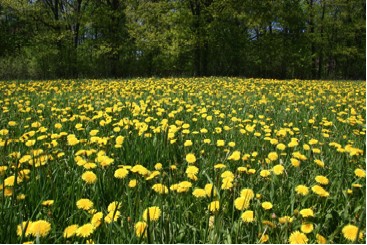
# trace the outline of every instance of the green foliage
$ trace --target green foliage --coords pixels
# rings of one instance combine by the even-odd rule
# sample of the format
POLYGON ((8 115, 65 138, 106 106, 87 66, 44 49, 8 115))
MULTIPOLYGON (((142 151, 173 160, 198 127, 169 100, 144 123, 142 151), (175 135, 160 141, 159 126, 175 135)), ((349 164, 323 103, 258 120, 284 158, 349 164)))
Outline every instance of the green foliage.
MULTIPOLYGON (((301 0, 272 1, 228 0, 160 0, 156 1, 128 0, 102 0, 98 1, 80 0, 50 0, 44 1, 0 0, 0 56, 2 60, 14 60, 13 65, 14 73, 2 70, 0 78, 46 78, 113 77, 188 75, 202 76, 215 75, 225 75, 253 77, 292 78, 344 78, 363 79, 365 75, 365 1, 359 0, 344 1, 340 0, 305 1, 301 0), (22 64, 26 64, 28 72, 21 76, 16 72, 24 69, 22 64)), ((7 65, 0 69, 9 69, 7 65)))

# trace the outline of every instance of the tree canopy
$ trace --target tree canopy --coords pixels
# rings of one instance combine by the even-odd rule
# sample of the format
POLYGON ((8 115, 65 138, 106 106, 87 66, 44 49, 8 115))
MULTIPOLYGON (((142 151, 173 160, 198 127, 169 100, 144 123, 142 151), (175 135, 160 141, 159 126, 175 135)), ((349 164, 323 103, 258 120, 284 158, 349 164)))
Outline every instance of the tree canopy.
POLYGON ((0 0, 0 79, 40 79, 102 77, 165 76, 237 76, 288 79, 292 78, 311 79, 365 79, 366 69, 366 2, 362 0, 264 0, 260 1, 248 0, 0 0))

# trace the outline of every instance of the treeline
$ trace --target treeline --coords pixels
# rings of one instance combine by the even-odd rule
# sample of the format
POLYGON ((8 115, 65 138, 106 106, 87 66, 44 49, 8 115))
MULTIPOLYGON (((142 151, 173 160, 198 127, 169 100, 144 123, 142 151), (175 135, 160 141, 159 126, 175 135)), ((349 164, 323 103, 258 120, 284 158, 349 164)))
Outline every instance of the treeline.
POLYGON ((0 0, 0 79, 31 79, 80 78, 151 76, 241 76, 250 77, 318 79, 365 79, 366 71, 366 0, 189 0, 0 0))

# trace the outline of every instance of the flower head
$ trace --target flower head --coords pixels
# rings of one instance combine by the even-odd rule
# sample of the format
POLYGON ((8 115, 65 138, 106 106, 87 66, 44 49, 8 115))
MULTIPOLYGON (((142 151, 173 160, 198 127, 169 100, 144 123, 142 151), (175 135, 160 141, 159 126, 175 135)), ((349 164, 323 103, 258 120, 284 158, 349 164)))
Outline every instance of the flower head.
POLYGON ((261 205, 263 209, 268 210, 270 210, 273 206, 271 202, 263 202, 261 205))
MULTIPOLYGON (((356 241, 357 237, 358 227, 354 225, 350 224, 344 226, 342 230, 343 236, 348 240, 352 241, 352 242, 356 241)), ((359 232, 359 236, 360 238, 364 236, 363 235, 362 232, 359 232)))
POLYGON ((190 164, 192 164, 196 162, 196 158, 194 154, 192 153, 190 153, 186 155, 186 161, 190 164))
POLYGON ((79 209, 82 209, 87 211, 93 207, 93 202, 91 200, 87 199, 82 199, 78 200, 76 204, 79 209))
POLYGON ((82 179, 88 184, 92 184, 96 182, 97 181, 97 177, 96 174, 91 171, 87 171, 82 174, 82 179))
POLYGON ((156 206, 152 206, 144 210, 143 215, 143 219, 144 221, 148 221, 149 218, 149 221, 156 221, 160 218, 161 214, 161 212, 160 208, 156 206))
POLYGON ((51 229, 51 224, 47 221, 43 220, 39 220, 32 223, 30 227, 29 233, 33 235, 33 236, 40 237, 44 237, 48 235, 51 229))
POLYGON ((64 238, 69 238, 75 235, 76 234, 76 230, 80 227, 78 225, 74 224, 72 225, 71 225, 65 228, 63 235, 64 238))
POLYGON ((243 214, 242 212, 241 218, 243 222, 248 223, 249 223, 254 221, 254 215, 253 211, 249 210, 245 211, 243 214))
POLYGON ((143 221, 140 221, 136 223, 134 229, 135 227, 135 233, 137 237, 145 236, 146 238, 147 234, 147 227, 148 227, 147 223, 143 221))
POLYGON ((291 234, 289 238, 289 243, 292 244, 307 244, 308 240, 307 236, 303 233, 298 231, 296 231, 292 233, 291 234))
POLYGON ((77 229, 75 233, 78 237, 82 237, 84 238, 88 237, 94 232, 95 228, 96 227, 91 224, 92 223, 89 223, 85 224, 81 226, 77 229))

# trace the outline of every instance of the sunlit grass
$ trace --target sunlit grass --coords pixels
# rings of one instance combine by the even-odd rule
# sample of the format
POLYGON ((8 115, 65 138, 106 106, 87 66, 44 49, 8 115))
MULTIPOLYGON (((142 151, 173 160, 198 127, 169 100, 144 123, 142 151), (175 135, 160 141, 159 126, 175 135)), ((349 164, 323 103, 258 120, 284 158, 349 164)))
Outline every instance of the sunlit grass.
POLYGON ((87 80, 77 81, 0 82, 0 103, 2 111, 0 117, 0 242, 5 243, 39 242, 44 243, 302 243, 365 243, 366 192, 365 131, 366 95, 364 82, 346 82, 217 78, 195 79, 139 79, 124 81, 87 80))

